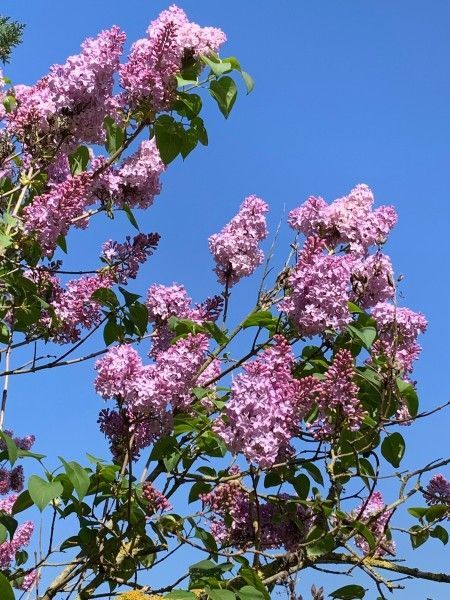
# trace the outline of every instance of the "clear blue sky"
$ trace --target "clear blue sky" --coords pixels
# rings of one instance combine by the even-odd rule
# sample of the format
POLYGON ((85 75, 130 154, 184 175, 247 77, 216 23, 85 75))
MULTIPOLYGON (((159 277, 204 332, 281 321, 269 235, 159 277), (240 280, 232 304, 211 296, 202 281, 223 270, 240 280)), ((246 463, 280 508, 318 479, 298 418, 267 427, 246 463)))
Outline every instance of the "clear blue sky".
MULTIPOLYGON (((270 202, 272 232, 284 212, 301 203, 310 193, 332 199, 344 194, 361 181, 373 188, 377 203, 395 204, 400 218, 388 248, 398 273, 404 274, 401 303, 426 314, 431 326, 423 340, 423 355, 415 371, 423 410, 447 401, 449 394, 448 298, 450 290, 447 267, 450 181, 450 3, 446 0, 365 0, 281 0, 205 2, 181 0, 177 3, 199 24, 220 26, 230 39, 224 52, 236 55, 257 82, 253 95, 239 98, 228 123, 214 110, 207 111, 210 148, 197 150, 184 164, 178 160, 164 177, 164 189, 155 207, 141 217, 142 229, 162 233, 161 250, 150 260, 134 290, 143 291, 153 282, 183 282, 197 301, 217 290, 207 249, 207 237, 231 217, 244 196, 254 192, 270 202)), ((46 72, 49 65, 77 52, 82 39, 116 23, 126 30, 130 42, 142 36, 150 20, 167 5, 159 1, 79 0, 75 3, 38 0, 25 2, 2 0, 1 12, 27 23, 24 41, 6 72, 15 82, 31 83, 46 72)), ((12 379, 7 422, 21 433, 32 431, 38 436, 37 449, 52 456, 62 452, 70 458, 81 458, 83 450, 105 455, 105 443, 97 431, 96 418, 101 403, 92 390, 92 364, 70 369, 12 379)), ((448 413, 440 414, 405 431, 408 445, 405 466, 417 465, 448 453, 448 413)), ((96 250, 106 237, 124 238, 125 223, 100 221, 87 234, 74 236, 78 263, 95 266, 96 250)), ((407 551, 410 562, 429 568, 446 570, 448 551, 435 539, 413 554, 407 551)), ((428 583, 413 583, 397 597, 412 600, 446 600, 450 592, 428 583)), ((248 306, 251 284, 244 283, 236 292, 235 305, 248 306)), ((280 243, 290 239, 285 229, 280 243)))

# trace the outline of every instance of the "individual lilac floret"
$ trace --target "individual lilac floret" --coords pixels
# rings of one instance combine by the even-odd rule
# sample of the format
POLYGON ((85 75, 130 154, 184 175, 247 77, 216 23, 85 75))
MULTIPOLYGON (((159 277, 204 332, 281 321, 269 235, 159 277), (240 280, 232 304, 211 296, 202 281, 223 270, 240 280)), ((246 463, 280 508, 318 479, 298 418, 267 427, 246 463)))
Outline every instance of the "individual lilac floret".
POLYGON ((242 204, 238 213, 218 234, 214 234, 209 237, 209 248, 217 265, 215 269, 219 282, 225 285, 232 286, 243 277, 251 275, 264 259, 264 255, 258 243, 267 237, 267 231, 265 215, 268 210, 267 204, 259 198, 253 195, 246 198, 242 204))
POLYGON ((380 302, 384 302, 393 298, 395 293, 393 278, 393 268, 389 257, 379 252, 373 255, 356 261, 352 271, 351 279, 352 285, 352 300, 358 304, 363 309, 371 308, 380 302))
POLYGON ((280 453, 285 449, 295 432, 296 426, 295 409, 298 390, 298 382, 293 376, 292 371, 294 359, 289 343, 281 336, 274 336, 275 344, 267 349, 253 361, 245 364, 242 372, 233 380, 231 396, 225 408, 226 422, 221 419, 216 420, 214 429, 234 453, 242 452, 248 460, 262 467, 268 467, 275 463, 280 453))
POLYGON ((120 83, 124 90, 123 101, 132 105, 144 102, 155 112, 168 109, 176 91, 176 82, 175 75, 181 71, 192 59, 197 59, 200 55, 218 51, 219 47, 225 42, 226 36, 221 30, 208 27, 203 28, 196 24, 189 22, 185 12, 174 5, 162 12, 157 19, 152 22, 147 31, 147 37, 139 40, 133 44, 127 63, 120 67, 120 83))
POLYGON ((427 322, 423 314, 414 312, 407 308, 400 308, 388 303, 379 303, 372 310, 372 317, 377 321, 378 337, 372 348, 373 357, 384 356, 391 360, 395 368, 404 374, 412 372, 414 362, 419 356, 421 349, 416 340, 419 334, 426 332, 427 322))
POLYGON ((160 238, 159 234, 155 233, 146 234, 140 233, 131 240, 131 236, 127 236, 126 241, 122 243, 110 240, 104 243, 102 247, 102 257, 112 268, 115 280, 119 283, 126 284, 129 278, 135 279, 138 273, 141 264, 145 263, 147 259, 151 256, 156 248, 160 238))
POLYGON ((388 538, 386 532, 392 511, 387 510, 381 493, 376 491, 359 507, 353 513, 353 517, 358 517, 358 520, 364 522, 374 535, 376 543, 376 547, 375 551, 371 551, 368 542, 362 537, 358 535, 355 539, 356 545, 366 554, 370 553, 377 557, 380 557, 386 554, 395 555, 396 548, 395 543, 388 538))
POLYGON ((442 474, 437 474, 433 476, 428 484, 424 494, 425 499, 428 505, 446 505, 449 510, 448 517, 450 520, 450 481, 445 478, 442 474))
POLYGON ((318 236, 324 239, 329 247, 334 247, 340 244, 349 245, 350 250, 360 255, 366 255, 370 246, 383 244, 397 220, 397 215, 394 208, 390 206, 382 206, 373 211, 372 208, 374 200, 373 194, 367 185, 361 184, 353 189, 349 195, 336 200, 329 205, 321 198, 311 197, 301 206, 290 212, 288 221, 292 228, 307 236, 318 236))
POLYGON ((347 305, 350 297, 350 278, 353 262, 350 256, 328 255, 323 253, 325 242, 318 238, 312 237, 307 239, 296 266, 289 277, 290 295, 286 296, 278 305, 279 310, 287 313, 302 336, 311 336, 321 333, 326 329, 340 330, 346 326, 352 319, 347 305))

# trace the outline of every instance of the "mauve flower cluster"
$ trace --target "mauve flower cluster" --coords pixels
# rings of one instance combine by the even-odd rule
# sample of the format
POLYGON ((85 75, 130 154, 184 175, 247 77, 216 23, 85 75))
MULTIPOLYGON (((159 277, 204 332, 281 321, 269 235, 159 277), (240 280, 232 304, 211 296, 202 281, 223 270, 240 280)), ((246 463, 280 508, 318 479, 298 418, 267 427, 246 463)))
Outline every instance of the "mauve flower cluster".
POLYGON ((359 389, 353 380, 355 375, 354 360, 350 352, 345 349, 340 349, 335 356, 331 365, 325 375, 325 379, 317 379, 312 376, 307 377, 300 380, 300 393, 304 407, 310 409, 314 406, 318 406, 318 416, 313 422, 308 424, 317 439, 328 439, 344 428, 354 431, 359 429, 365 414, 357 396, 359 389))
POLYGON ((159 234, 155 233, 146 234, 140 233, 132 239, 128 235, 124 243, 120 243, 116 241, 109 240, 102 245, 102 257, 108 265, 112 267, 112 271, 117 282, 122 284, 126 284, 129 278, 135 279, 138 273, 140 265, 144 263, 153 253, 156 248, 160 238, 159 234))
POLYGON ((278 305, 279 310, 286 312, 292 320, 301 335, 310 336, 321 333, 326 329, 343 329, 351 320, 351 315, 348 309, 348 302, 350 298, 350 277, 353 263, 351 258, 347 255, 328 255, 323 253, 325 241, 314 236, 307 239, 296 266, 289 277, 290 295, 286 296, 278 305))
POLYGON ((341 244, 348 244, 351 251, 362 256, 366 255, 370 246, 383 244, 397 220, 397 215, 393 206, 382 206, 373 211, 372 208, 374 201, 373 193, 365 184, 359 184, 348 195, 336 200, 329 205, 321 198, 311 197, 301 206, 290 212, 289 217, 289 223, 293 229, 307 236, 318 236, 325 240, 330 248, 341 244))
POLYGON ((84 213, 87 206, 91 203, 89 174, 85 172, 73 177, 69 177, 65 180, 52 186, 49 192, 35 197, 32 202, 24 210, 24 228, 26 233, 35 235, 45 255, 49 256, 53 254, 58 238, 67 234, 72 223, 81 228, 87 227, 88 222, 86 218, 79 219, 84 213))
POLYGON ((124 159, 120 167, 107 166, 105 158, 100 156, 93 159, 91 165, 91 173, 96 175, 92 187, 93 193, 103 201, 110 200, 118 207, 126 205, 130 207, 147 208, 151 206, 155 198, 161 191, 160 177, 166 167, 162 161, 154 139, 142 141, 137 151, 124 159))
POLYGON ((168 348, 173 335, 168 326, 168 322, 171 317, 190 320, 200 324, 206 321, 216 321, 222 309, 223 299, 219 296, 210 297, 200 304, 192 305, 192 300, 188 295, 184 286, 174 283, 170 286, 154 284, 148 289, 146 304, 149 316, 149 320, 153 325, 152 347, 150 353, 151 357, 155 357, 162 351, 168 348))
POLYGON ((6 468, 0 468, 0 495, 5 495, 11 492, 20 492, 23 490, 24 480, 24 474, 22 466, 17 466, 10 470, 6 468))
POLYGON ((225 409, 225 421, 220 418, 215 421, 214 430, 226 443, 231 451, 235 453, 242 452, 248 460, 264 468, 272 465, 286 448, 295 432, 298 420, 297 412, 299 383, 292 374, 294 359, 290 346, 283 336, 274 336, 275 344, 267 349, 252 362, 247 362, 243 367, 243 372, 232 381, 231 395, 225 409))
POLYGON ((391 360, 396 369, 407 375, 412 371, 414 361, 418 358, 421 348, 416 340, 419 334, 426 332, 427 322, 423 314, 414 312, 406 308, 400 308, 388 303, 379 303, 372 310, 372 315, 377 322, 378 338, 374 344, 372 350, 372 357, 384 356, 391 360))
MULTIPOLYGON (((17 552, 29 544, 34 529, 34 525, 31 521, 27 521, 17 527, 12 539, 4 542, 0 544, 0 568, 5 569, 9 568, 17 552)), ((17 495, 10 495, 0 501, 0 511, 2 511, 11 516, 13 506, 18 497, 17 495)), ((30 587, 35 580, 31 578, 28 578, 27 583, 30 587)))
POLYGON ((257 509, 255 502, 237 479, 219 485, 211 492, 200 496, 204 507, 209 509, 213 513, 208 516, 211 533, 218 542, 240 548, 249 548, 255 544, 255 532, 253 524, 259 517, 259 541, 263 549, 270 549, 283 547, 293 552, 298 544, 304 541, 312 522, 311 516, 305 508, 297 504, 293 513, 286 508, 286 502, 291 498, 287 495, 281 494, 275 503, 260 501, 257 509))
POLYGON ((81 327, 88 329, 98 325, 102 318, 101 305, 92 298, 92 294, 101 288, 110 288, 113 282, 112 275, 106 271, 90 276, 85 276, 69 281, 63 290, 56 279, 53 285, 53 291, 51 305, 58 320, 56 330, 52 332, 52 338, 58 343, 73 343, 80 339, 81 327))
POLYGON ((380 557, 386 554, 395 555, 396 547, 394 542, 389 539, 386 532, 392 511, 387 510, 381 492, 375 491, 353 512, 353 517, 366 524, 375 537, 376 546, 376 550, 372 552, 367 541, 361 536, 356 536, 355 541, 356 545, 362 550, 364 554, 370 554, 376 557, 380 557))
POLYGON ((166 110, 169 106, 176 88, 175 75, 193 59, 197 59, 200 55, 216 52, 226 39, 225 35, 221 30, 209 27, 203 28, 194 23, 189 22, 184 11, 174 5, 162 12, 157 19, 152 22, 147 31, 147 37, 139 40, 133 44, 127 63, 120 67, 120 83, 124 90, 123 101, 132 105, 138 104, 143 101, 155 112, 162 110, 166 110))
POLYGON ((158 490, 153 486, 151 482, 144 482, 142 488, 142 493, 143 497, 149 505, 149 512, 153 513, 158 511, 163 512, 171 509, 172 507, 170 503, 166 497, 158 490))
POLYGON ((430 480, 424 493, 424 497, 428 505, 446 505, 449 509, 449 513, 448 517, 450 520, 450 481, 446 479, 446 477, 441 474, 436 474, 430 480))
MULTIPOLYGON (((5 495, 11 492, 20 492, 23 490, 24 482, 24 474, 22 466, 18 466, 11 469, 5 468, 0 468, 0 495, 5 495)), ((29 451, 35 442, 35 437, 32 435, 28 435, 24 437, 17 437, 10 429, 5 429, 4 433, 12 439, 19 450, 29 451)), ((0 441, 0 451, 2 452, 7 451, 6 443, 2 438, 0 441)))
POLYGON ((105 399, 115 399, 120 411, 112 410, 101 411, 100 420, 101 429, 110 440, 112 451, 115 456, 120 456, 127 449, 130 436, 134 437, 133 453, 136 458, 140 450, 162 435, 169 429, 173 410, 186 407, 190 402, 189 391, 195 384, 196 375, 205 359, 209 339, 203 333, 182 338, 158 355, 154 363, 144 366, 138 353, 129 345, 123 345, 110 348, 107 354, 96 363, 97 377, 95 383, 96 390, 105 399))
POLYGON ((268 210, 267 204, 259 198, 253 195, 246 198, 242 204, 238 213, 218 234, 214 234, 209 237, 209 248, 217 265, 215 269, 219 282, 230 287, 239 281, 242 277, 251 275, 262 262, 264 257, 263 253, 259 247, 259 242, 267 237, 267 231, 265 214, 268 210))
POLYGON ((323 333, 326 329, 341 330, 352 320, 348 305, 349 300, 358 303, 363 309, 369 309, 376 304, 394 298, 393 272, 390 259, 379 251, 372 255, 368 254, 371 246, 384 243, 397 218, 394 208, 385 206, 372 210, 374 199, 371 190, 365 185, 359 185, 346 196, 335 201, 329 205, 321 198, 310 197, 302 206, 290 212, 289 223, 296 231, 308 236, 296 265, 288 279, 289 293, 279 305, 280 310, 287 312, 301 335, 310 336, 323 333))
POLYGON ((55 126, 66 147, 72 148, 82 141, 90 143, 102 143, 104 139, 103 120, 114 108, 112 94, 115 74, 119 67, 119 62, 126 36, 119 28, 113 26, 110 30, 103 31, 94 39, 89 38, 83 42, 81 53, 68 58, 65 64, 52 66, 48 75, 41 79, 33 87, 19 86, 14 87, 18 108, 7 115, 7 128, 26 142, 30 140, 30 133, 33 129, 41 134, 48 132, 55 138, 53 142, 58 143, 58 138, 55 134, 55 126))

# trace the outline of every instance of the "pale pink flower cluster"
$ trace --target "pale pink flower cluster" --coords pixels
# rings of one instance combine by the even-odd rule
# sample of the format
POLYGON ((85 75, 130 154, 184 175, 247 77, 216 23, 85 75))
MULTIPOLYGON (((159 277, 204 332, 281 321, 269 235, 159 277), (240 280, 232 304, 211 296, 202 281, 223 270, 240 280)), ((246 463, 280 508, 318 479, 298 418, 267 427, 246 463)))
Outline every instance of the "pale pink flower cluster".
POLYGON ((327 371, 324 379, 319 379, 309 376, 300 380, 300 397, 305 409, 310 409, 314 406, 318 406, 318 415, 315 421, 308 424, 317 439, 329 439, 335 432, 339 432, 344 428, 354 431, 359 429, 365 414, 358 398, 359 387, 354 383, 355 370, 354 360, 350 352, 345 349, 340 349, 335 356, 331 365, 327 371))
POLYGON ((216 52, 226 39, 225 35, 221 30, 209 27, 203 28, 196 24, 189 22, 185 12, 174 5, 162 12, 157 19, 152 22, 147 31, 147 37, 139 40, 133 44, 127 63, 120 67, 120 79, 121 85, 124 90, 124 102, 134 105, 143 101, 151 107, 153 111, 166 110, 169 106, 176 88, 175 75, 188 65, 192 59, 197 59, 200 55, 216 52))
POLYGON ((91 203, 90 189, 90 179, 88 173, 82 173, 74 177, 70 177, 51 187, 50 191, 34 198, 32 202, 24 210, 24 224, 26 233, 35 235, 44 253, 48 256, 53 254, 59 236, 65 236, 73 223, 82 228, 87 226, 87 219, 77 219, 83 215, 87 206, 91 203))
POLYGON ((433 476, 428 484, 424 493, 424 497, 428 505, 446 505, 449 509, 448 517, 450 520, 450 481, 446 479, 446 477, 441 474, 437 474, 433 476))
POLYGON ((289 343, 281 336, 274 336, 275 344, 267 349, 252 362, 247 362, 243 367, 243 372, 233 380, 231 395, 225 409, 226 422, 220 418, 215 421, 214 430, 226 443, 231 451, 235 453, 242 452, 248 460, 262 467, 268 467, 275 463, 280 454, 285 449, 297 428, 296 408, 299 384, 292 374, 294 359, 289 343))
POLYGON ((324 254, 325 241, 314 236, 307 239, 296 266, 291 273, 288 281, 291 291, 278 305, 279 310, 286 312, 291 319, 302 336, 311 336, 321 333, 326 329, 342 330, 351 320, 351 315, 348 309, 348 302, 350 298, 350 276, 352 271, 353 261, 348 255, 332 255, 324 254))
POLYGON ((134 435, 134 454, 160 436, 170 425, 171 417, 174 409, 187 407, 191 400, 189 395, 190 389, 195 386, 196 375, 205 358, 209 340, 203 333, 182 338, 158 355, 154 364, 144 365, 138 353, 129 345, 116 346, 109 349, 108 353, 96 363, 97 377, 95 383, 96 390, 105 399, 115 399, 121 411, 102 411, 100 418, 101 429, 109 437, 114 455, 120 454, 124 441, 134 435))
POLYGON ((219 282, 230 287, 236 283, 243 277, 251 275, 264 259, 264 255, 258 244, 267 237, 267 231, 265 214, 268 210, 267 204, 256 196, 252 195, 245 199, 236 215, 220 232, 209 237, 209 248, 216 263, 215 271, 219 282))
POLYGON ((132 239, 128 235, 125 242, 121 243, 111 240, 106 241, 102 247, 102 257, 108 265, 112 267, 112 271, 117 282, 122 284, 126 284, 129 278, 135 279, 138 273, 140 265, 144 263, 153 253, 156 248, 160 238, 159 234, 155 233, 146 234, 140 233, 132 239))
POLYGON ((90 143, 103 143, 104 135, 102 126, 104 118, 110 113, 114 106, 112 95, 115 74, 119 67, 119 62, 126 36, 118 27, 101 32, 95 39, 89 38, 83 42, 80 54, 69 57, 65 64, 52 66, 48 75, 41 79, 33 87, 15 86, 15 94, 18 105, 17 110, 8 115, 8 129, 26 140, 31 127, 43 132, 49 132, 60 127, 65 139, 65 145, 71 147, 82 141, 90 143))
MULTIPOLYGON (((5 569, 9 568, 17 552, 29 544, 34 529, 34 525, 31 521, 27 521, 17 527, 12 539, 4 542, 0 544, 0 568, 5 569)), ((13 506, 18 497, 17 495, 10 495, 0 501, 0 511, 2 511, 11 516, 13 506)), ((30 580, 30 586, 32 583, 30 580)))
POLYGON ((158 511, 163 512, 172 509, 172 506, 167 498, 160 491, 155 488, 151 482, 144 482, 142 488, 142 495, 149 505, 149 512, 153 513, 158 511))
POLYGON ((374 200, 372 191, 365 184, 359 184, 348 195, 338 199, 329 205, 320 197, 311 197, 301 206, 290 212, 289 217, 289 224, 297 231, 307 236, 318 236, 324 239, 329 247, 334 247, 340 244, 348 244, 351 251, 364 256, 372 245, 382 245, 398 219, 394 208, 390 206, 382 206, 372 211, 374 200))
POLYGON ((154 139, 141 141, 138 151, 124 159, 120 167, 109 166, 105 168, 106 159, 100 156, 93 159, 91 166, 91 173, 97 173, 93 186, 93 192, 102 200, 112 200, 115 206, 121 207, 125 205, 130 207, 147 208, 151 206, 155 198, 161 191, 160 177, 166 167, 162 161, 154 139))
MULTIPOLYGON (((353 517, 358 517, 358 521, 365 523, 375 537, 376 548, 373 552, 373 556, 380 557, 386 554, 395 555, 396 548, 394 542, 389 539, 386 532, 392 511, 387 510, 381 492, 377 491, 371 494, 353 513, 353 517)), ((368 543, 362 536, 356 536, 355 541, 356 545, 366 554, 372 553, 368 543)))
POLYGON ((281 494, 278 502, 271 503, 260 500, 258 508, 239 480, 231 480, 218 486, 209 493, 200 495, 204 508, 208 508, 211 513, 208 517, 211 533, 218 542, 240 548, 249 548, 255 544, 255 533, 253 524, 257 518, 259 522, 259 542, 263 548, 270 549, 283 547, 290 551, 294 551, 298 544, 304 541, 308 531, 312 524, 311 516, 303 506, 298 505, 293 513, 286 510, 286 503, 291 497, 281 494))
POLYGON ((419 356, 421 348, 417 342, 417 338, 420 333, 425 333, 427 326, 427 322, 423 314, 414 312, 407 308, 398 307, 388 303, 379 303, 372 310, 372 316, 377 321, 378 337, 372 348, 373 357, 384 356, 391 360, 396 369, 407 375, 412 371, 414 362, 419 356))

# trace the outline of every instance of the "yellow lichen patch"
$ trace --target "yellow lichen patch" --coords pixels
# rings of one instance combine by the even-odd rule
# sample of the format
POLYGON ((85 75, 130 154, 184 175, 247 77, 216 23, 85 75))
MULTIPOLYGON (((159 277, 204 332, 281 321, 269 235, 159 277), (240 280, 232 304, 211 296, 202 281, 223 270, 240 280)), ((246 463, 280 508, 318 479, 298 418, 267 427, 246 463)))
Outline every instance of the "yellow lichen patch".
POLYGON ((159 595, 152 595, 154 594, 149 595, 144 593, 140 591, 135 590, 133 591, 125 592, 118 597, 118 600, 163 600, 163 597, 159 595))

